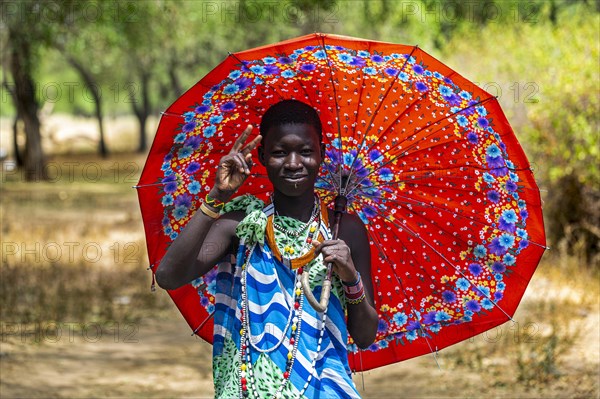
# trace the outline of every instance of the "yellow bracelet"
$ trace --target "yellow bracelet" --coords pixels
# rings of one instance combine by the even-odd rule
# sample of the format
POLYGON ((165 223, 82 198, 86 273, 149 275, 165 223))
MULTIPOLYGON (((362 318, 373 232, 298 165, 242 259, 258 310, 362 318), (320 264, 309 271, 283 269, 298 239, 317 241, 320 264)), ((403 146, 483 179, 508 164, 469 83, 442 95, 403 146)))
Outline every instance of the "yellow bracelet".
POLYGON ((212 198, 209 194, 206 194, 204 203, 205 202, 208 205, 219 211, 224 207, 225 203, 212 198))
POLYGON ((353 305, 357 305, 363 302, 366 298, 366 296, 364 292, 363 293, 360 297, 359 297, 355 299, 350 299, 346 297, 346 302, 353 305))
POLYGON ((212 218, 213 219, 217 219, 220 215, 219 213, 212 210, 208 208, 208 207, 203 201, 200 206, 200 209, 202 213, 212 218))

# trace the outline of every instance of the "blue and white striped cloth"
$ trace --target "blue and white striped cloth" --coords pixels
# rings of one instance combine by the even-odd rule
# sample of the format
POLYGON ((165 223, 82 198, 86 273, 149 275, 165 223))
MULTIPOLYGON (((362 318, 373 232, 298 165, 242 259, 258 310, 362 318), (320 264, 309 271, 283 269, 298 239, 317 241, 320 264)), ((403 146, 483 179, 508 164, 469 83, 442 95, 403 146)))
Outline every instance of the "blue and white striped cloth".
MULTIPOLYGON (((285 370, 291 331, 289 320, 294 304, 294 288, 296 273, 276 260, 268 246, 257 244, 250 255, 246 279, 249 314, 252 364, 256 363, 260 354, 265 354, 271 363, 270 368, 279 372, 259 375, 254 368, 255 379, 272 379, 260 386, 273 386, 273 392, 259 392, 260 397, 271 396, 280 384, 285 370), (287 337, 282 340, 283 333, 287 337)), ((310 384, 303 394, 305 398, 360 398, 352 379, 347 359, 347 332, 344 306, 340 300, 341 288, 338 281, 332 290, 320 352, 316 353, 322 325, 322 315, 316 312, 305 300, 301 320, 301 334, 295 359, 288 384, 292 392, 300 393, 312 373, 310 384)), ((238 265, 222 264, 219 268, 214 319, 215 323, 213 350, 213 358, 230 358, 229 364, 239 365, 238 352, 226 349, 232 345, 224 345, 228 339, 234 342, 235 348, 240 349, 241 266, 247 247, 242 243, 239 247, 238 265)), ((316 297, 320 297, 321 283, 326 271, 320 256, 309 264, 312 290, 316 297)), ((219 385, 226 381, 239 380, 237 366, 216 371, 215 380, 215 392, 224 392, 219 385)), ((324 237, 331 237, 323 222, 320 227, 324 237)), ((273 209, 268 207, 264 211, 269 215, 273 209)), ((224 364, 222 360, 214 364, 224 364)))

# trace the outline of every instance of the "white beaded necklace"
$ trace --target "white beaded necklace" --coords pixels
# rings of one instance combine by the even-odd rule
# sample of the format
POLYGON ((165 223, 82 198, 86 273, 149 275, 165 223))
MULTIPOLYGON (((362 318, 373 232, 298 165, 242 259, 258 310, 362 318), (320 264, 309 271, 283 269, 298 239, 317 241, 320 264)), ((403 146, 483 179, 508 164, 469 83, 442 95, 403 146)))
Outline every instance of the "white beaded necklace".
MULTIPOLYGON (((288 359, 285 370, 282 374, 282 379, 273 398, 280 399, 283 391, 291 375, 301 335, 302 315, 304 300, 303 289, 300 280, 303 271, 302 267, 296 270, 295 285, 293 289, 294 301, 281 339, 271 350, 264 350, 257 348, 256 343, 252 342, 250 331, 249 308, 247 293, 247 276, 250 254, 255 250, 256 244, 246 254, 246 262, 242 265, 241 286, 241 292, 242 306, 240 315, 241 321, 239 361, 240 365, 239 374, 240 389, 239 387, 240 399, 246 399, 250 397, 260 399, 255 383, 252 365, 250 347, 262 353, 273 351, 284 342, 291 321, 291 332, 288 344, 288 359)), ((326 309, 322 315, 320 332, 316 350, 311 363, 311 370, 315 369, 316 362, 321 349, 326 322, 326 309)), ((314 374, 310 372, 306 382, 297 397, 301 398, 308 388, 314 374)))

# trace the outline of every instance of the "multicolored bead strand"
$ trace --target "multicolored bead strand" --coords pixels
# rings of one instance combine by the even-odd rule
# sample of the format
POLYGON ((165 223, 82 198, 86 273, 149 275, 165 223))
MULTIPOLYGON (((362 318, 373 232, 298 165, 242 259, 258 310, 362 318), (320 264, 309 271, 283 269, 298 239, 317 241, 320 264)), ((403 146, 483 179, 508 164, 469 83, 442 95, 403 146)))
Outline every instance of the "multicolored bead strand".
MULTIPOLYGON (((242 325, 240 332, 240 370, 239 374, 240 386, 240 398, 244 399, 250 397, 259 398, 254 382, 254 377, 252 371, 252 363, 250 349, 256 346, 251 341, 250 334, 249 307, 247 293, 246 279, 247 273, 247 263, 242 266, 241 294, 242 304, 240 311, 240 317, 242 325)), ((286 327, 283 332, 285 338, 291 318, 291 329, 288 347, 288 358, 285 370, 282 374, 282 381, 275 394, 275 398, 280 398, 284 388, 290 378, 298 347, 301 331, 303 302, 302 287, 300 277, 304 268, 299 268, 296 273, 295 284, 293 289, 294 299, 292 308, 290 310, 290 318, 286 327)), ((269 351, 274 350, 284 339, 283 337, 282 341, 269 351)))

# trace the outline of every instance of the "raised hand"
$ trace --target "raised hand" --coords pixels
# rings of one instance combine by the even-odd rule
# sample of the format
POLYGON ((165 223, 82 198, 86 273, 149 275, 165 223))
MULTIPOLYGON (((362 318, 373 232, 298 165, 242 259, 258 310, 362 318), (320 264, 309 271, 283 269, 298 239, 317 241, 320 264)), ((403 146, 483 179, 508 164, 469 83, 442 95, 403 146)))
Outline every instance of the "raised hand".
POLYGON ((256 147, 263 137, 259 135, 250 142, 245 144, 246 141, 252 131, 252 126, 248 125, 247 127, 233 145, 229 153, 220 160, 217 171, 215 181, 215 185, 211 191, 211 196, 221 201, 226 202, 243 183, 250 174, 253 163, 251 151, 256 147))

